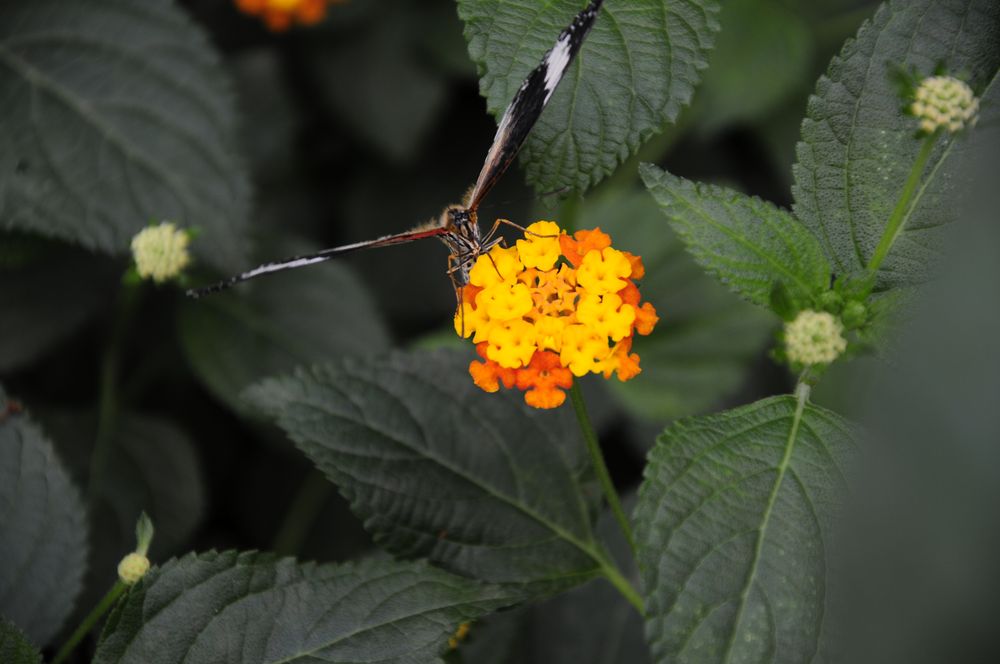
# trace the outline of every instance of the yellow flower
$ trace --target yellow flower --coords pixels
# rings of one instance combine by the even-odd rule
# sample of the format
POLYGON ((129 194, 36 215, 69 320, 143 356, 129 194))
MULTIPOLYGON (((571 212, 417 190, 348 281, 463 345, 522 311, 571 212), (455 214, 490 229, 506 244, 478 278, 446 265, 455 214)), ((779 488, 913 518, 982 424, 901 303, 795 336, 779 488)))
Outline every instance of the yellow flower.
POLYGON ((492 326, 492 322, 486 312, 486 307, 481 305, 474 306, 465 301, 457 312, 454 321, 456 333, 466 338, 473 336, 473 343, 485 341, 492 326))
POLYGON ((557 352, 561 349, 562 343, 562 335, 567 323, 566 324, 567 317, 541 315, 534 323, 536 334, 537 344, 538 350, 552 350, 557 352))
POLYGON ((495 247, 486 255, 479 256, 470 273, 470 283, 461 290, 462 303, 455 318, 455 331, 473 339, 482 361, 473 361, 468 368, 475 384, 485 391, 494 392, 503 387, 523 390, 526 403, 535 408, 556 408, 566 401, 564 390, 571 388, 573 379, 592 372, 626 381, 640 374, 639 356, 631 352, 633 335, 651 333, 659 317, 650 303, 644 303, 634 281, 644 273, 640 258, 613 248, 610 236, 598 230, 578 232, 569 238, 554 222, 538 222, 526 228, 526 236, 512 248, 495 247))
POLYGON ((498 321, 503 321, 522 317, 532 309, 533 304, 530 290, 525 284, 513 282, 503 282, 487 288, 477 296, 477 306, 485 306, 486 312, 490 319, 498 321), (481 298, 484 305, 478 304, 481 298))
POLYGON ((580 377, 588 373, 600 371, 600 363, 608 357, 611 352, 606 338, 595 330, 585 325, 571 325, 566 328, 563 333, 560 359, 563 365, 569 368, 575 376, 580 377))
POLYGON ((525 267, 544 271, 551 270, 561 255, 559 236, 561 231, 556 223, 549 221, 539 221, 528 226, 526 230, 525 239, 516 241, 516 248, 525 267))
POLYGON ((470 271, 470 283, 476 286, 487 288, 509 279, 515 278, 525 268, 520 259, 516 248, 504 248, 497 245, 492 248, 489 253, 480 257, 470 271))
POLYGON ((532 323, 519 319, 504 322, 492 328, 488 337, 487 358, 496 362, 503 368, 519 368, 528 364, 536 349, 536 333, 532 323))
POLYGON ((147 227, 134 236, 131 242, 131 248, 137 272, 144 279, 152 279, 158 284, 179 276, 191 260, 188 248, 191 238, 186 231, 179 229, 171 222, 164 222, 158 225, 147 227))
POLYGON ((627 285, 625 279, 630 276, 632 269, 631 263, 624 253, 608 246, 599 252, 591 251, 584 255, 580 266, 577 271, 577 283, 590 292, 598 294, 611 293, 616 293, 627 285))
POLYGON ((456 631, 449 639, 448 643, 451 650, 457 649, 460 643, 465 640, 471 628, 470 623, 464 622, 459 625, 456 631))
POLYGON ((591 293, 585 293, 581 298, 576 311, 577 320, 616 342, 631 334, 633 323, 636 317, 634 308, 630 305, 622 303, 622 298, 614 293, 608 293, 602 296, 591 293))

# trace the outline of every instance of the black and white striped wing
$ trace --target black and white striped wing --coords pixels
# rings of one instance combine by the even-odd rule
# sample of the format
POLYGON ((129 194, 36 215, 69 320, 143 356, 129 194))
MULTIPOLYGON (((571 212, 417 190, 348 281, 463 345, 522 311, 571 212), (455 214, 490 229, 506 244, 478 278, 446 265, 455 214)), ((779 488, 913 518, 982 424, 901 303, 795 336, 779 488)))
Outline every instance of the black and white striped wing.
POLYGON ((510 165, 581 47, 598 14, 604 0, 591 0, 588 6, 577 15, 569 26, 561 32, 554 46, 544 55, 540 64, 528 75, 502 116, 492 145, 467 203, 469 209, 474 210, 510 165))

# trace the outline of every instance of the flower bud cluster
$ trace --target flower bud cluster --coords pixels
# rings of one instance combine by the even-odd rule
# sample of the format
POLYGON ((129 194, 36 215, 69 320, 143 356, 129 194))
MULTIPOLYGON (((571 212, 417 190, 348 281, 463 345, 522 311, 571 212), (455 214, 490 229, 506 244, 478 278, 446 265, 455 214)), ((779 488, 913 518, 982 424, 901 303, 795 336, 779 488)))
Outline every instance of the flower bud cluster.
POLYGON ((152 279, 159 284, 178 276, 191 261, 188 249, 190 238, 189 233, 176 227, 172 222, 164 222, 158 225, 147 227, 134 236, 131 242, 131 248, 137 272, 144 279, 152 279))
POLYGON ((787 357, 792 362, 806 365, 827 364, 832 362, 846 350, 847 342, 843 335, 843 326, 836 316, 828 312, 822 311, 804 310, 797 315, 795 319, 785 325, 784 332, 787 357))
POLYGON ((976 121, 980 102, 966 83, 954 77, 942 76, 933 76, 924 79, 917 88, 910 109, 911 113, 920 120, 920 131, 930 134, 942 128, 951 133, 957 132, 968 126, 973 126, 976 121))

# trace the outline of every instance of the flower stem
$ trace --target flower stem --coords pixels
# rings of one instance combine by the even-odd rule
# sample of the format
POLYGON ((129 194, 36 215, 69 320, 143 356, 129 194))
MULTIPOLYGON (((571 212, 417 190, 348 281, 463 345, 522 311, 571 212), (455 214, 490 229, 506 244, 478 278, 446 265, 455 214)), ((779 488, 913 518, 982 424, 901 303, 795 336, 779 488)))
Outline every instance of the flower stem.
POLYGON ((113 437, 119 408, 118 399, 118 377, 121 351, 126 333, 138 301, 139 289, 137 285, 123 284, 119 294, 116 306, 115 317, 109 341, 101 361, 99 391, 98 420, 94 446, 90 460, 89 477, 87 487, 87 501, 92 507, 99 493, 113 437))
POLYGON ((309 532, 319 515, 334 487, 321 472, 314 469, 309 471, 302 484, 292 501, 284 521, 275 536, 272 548, 276 553, 284 555, 294 555, 298 553, 309 532))
POLYGON ((901 196, 892 212, 882 236, 869 262, 867 269, 870 274, 875 274, 888 254, 902 229, 904 220, 910 210, 912 198, 936 143, 937 132, 926 137, 905 183, 901 196))
POLYGON ((64 661, 77 645, 91 630, 100 619, 114 604, 122 593, 126 590, 127 586, 119 580, 112 587, 74 631, 68 640, 60 649, 50 664, 59 664, 64 661))
POLYGON ((632 584, 628 581, 615 565, 609 562, 605 562, 602 566, 602 571, 604 575, 617 589, 638 612, 641 616, 645 616, 644 601, 632 584))
POLYGON ((625 536, 625 537, 634 556, 636 551, 634 539, 630 524, 612 481, 599 446, 598 439, 588 416, 585 403, 577 381, 575 379, 569 391, 578 422, 588 451, 592 460, 597 476, 609 505, 625 536))

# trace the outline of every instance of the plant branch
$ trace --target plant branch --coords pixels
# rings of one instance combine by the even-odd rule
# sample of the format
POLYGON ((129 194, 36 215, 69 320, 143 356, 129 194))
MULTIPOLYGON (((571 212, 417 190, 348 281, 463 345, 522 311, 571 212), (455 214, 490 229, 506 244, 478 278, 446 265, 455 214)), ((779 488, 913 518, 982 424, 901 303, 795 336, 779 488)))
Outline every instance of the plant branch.
POLYGON ((616 566, 610 562, 606 561, 602 566, 602 571, 604 575, 642 616, 645 616, 645 611, 643 599, 638 592, 633 586, 624 576, 616 566))
POLYGON ((869 273, 875 274, 896 241, 911 208, 911 201, 936 142, 937 132, 925 138, 920 150, 907 179, 900 197, 892 212, 882 236, 870 260, 867 268, 869 273))
POLYGON ((609 473, 599 446, 598 438, 591 424, 583 397, 578 384, 575 379, 569 393, 582 434, 604 494, 612 511, 622 530, 634 556, 636 549, 631 527, 609 473))
POLYGON ((100 372, 98 418, 94 449, 91 454, 87 492, 87 501, 91 506, 95 503, 103 480, 119 409, 118 398, 118 379, 121 351, 131 319, 138 301, 139 286, 123 283, 116 305, 115 317, 109 341, 102 358, 100 372))
POLYGON ((122 593, 126 590, 127 586, 119 580, 112 587, 94 608, 84 619, 54 657, 51 664, 59 664, 64 661, 79 643, 91 630, 101 618, 114 604, 122 593))

